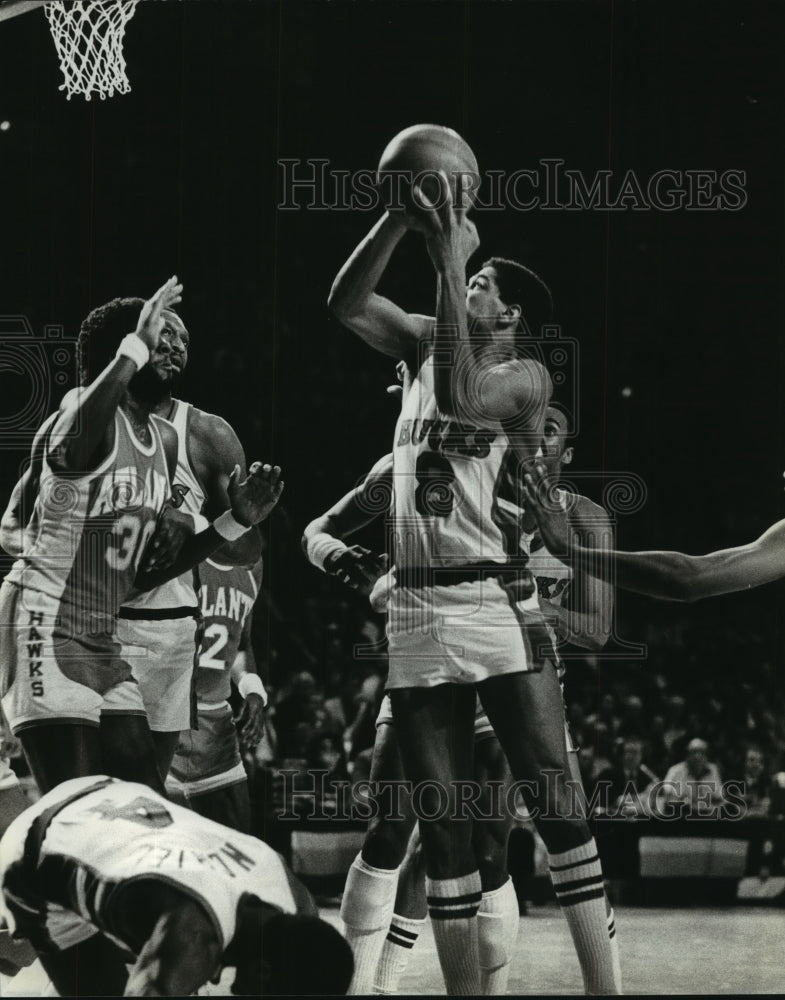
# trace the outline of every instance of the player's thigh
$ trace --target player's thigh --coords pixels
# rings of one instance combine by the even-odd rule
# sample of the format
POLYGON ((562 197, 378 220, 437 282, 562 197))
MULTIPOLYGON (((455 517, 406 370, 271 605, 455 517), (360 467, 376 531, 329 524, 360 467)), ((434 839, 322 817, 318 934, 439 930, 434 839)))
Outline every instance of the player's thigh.
POLYGON ((60 996, 123 996, 128 977, 125 956, 116 945, 98 933, 86 940, 63 951, 48 951, 40 955, 43 967, 60 996))
POLYGON ((473 765, 473 733, 476 699, 474 685, 441 684, 433 687, 397 689, 390 692, 398 741, 405 774, 414 785, 426 782, 440 783, 446 790, 453 781, 471 781, 473 765))
POLYGON ((140 714, 124 714, 117 712, 101 714, 99 731, 102 761, 104 770, 100 772, 123 780, 143 783, 161 794, 165 794, 164 782, 158 767, 154 742, 146 717, 140 714))
POLYGON ((247 780, 230 785, 197 795, 189 797, 188 803, 193 811, 206 818, 243 833, 251 833, 251 807, 247 780))
POLYGON ((567 778, 569 770, 565 740, 562 695, 556 671, 551 662, 546 662, 542 670, 537 672, 521 672, 492 678, 478 685, 478 692, 509 763, 512 773, 517 780, 538 780, 544 770, 552 770, 567 778))
POLYGON ((41 793, 45 793, 65 781, 73 778, 105 773, 98 726, 54 722, 28 727, 18 733, 31 772, 41 793))

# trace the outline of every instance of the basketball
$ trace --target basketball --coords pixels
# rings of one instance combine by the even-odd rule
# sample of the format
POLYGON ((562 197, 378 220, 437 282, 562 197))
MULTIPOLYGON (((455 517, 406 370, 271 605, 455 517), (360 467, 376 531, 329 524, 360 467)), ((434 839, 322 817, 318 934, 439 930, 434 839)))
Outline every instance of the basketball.
POLYGON ((377 172, 377 182, 388 210, 418 210, 417 198, 413 190, 415 184, 419 184, 425 196, 433 203, 441 201, 438 171, 444 171, 448 177, 454 204, 469 208, 474 204, 480 181, 477 159, 467 142, 452 128, 431 124, 418 124, 401 131, 389 142, 380 159, 377 172))

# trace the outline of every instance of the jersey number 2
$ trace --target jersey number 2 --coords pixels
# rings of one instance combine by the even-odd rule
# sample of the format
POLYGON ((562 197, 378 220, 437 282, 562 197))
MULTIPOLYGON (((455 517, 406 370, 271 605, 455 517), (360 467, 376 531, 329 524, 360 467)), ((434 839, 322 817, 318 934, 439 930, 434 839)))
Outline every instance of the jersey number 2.
POLYGON ((224 670, 226 666, 225 660, 217 656, 224 648, 228 641, 228 629, 224 624, 213 623, 205 630, 204 639, 214 639, 214 643, 199 656, 199 666, 211 669, 224 670))

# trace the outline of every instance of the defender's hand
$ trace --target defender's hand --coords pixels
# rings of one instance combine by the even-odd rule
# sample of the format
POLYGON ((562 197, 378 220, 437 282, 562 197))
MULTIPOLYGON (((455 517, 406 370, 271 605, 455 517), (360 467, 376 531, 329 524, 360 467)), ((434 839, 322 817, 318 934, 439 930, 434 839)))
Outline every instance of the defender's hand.
POLYGON ((558 557, 568 553, 572 543, 572 531, 570 526, 568 513, 563 504, 561 496, 557 491, 555 483, 548 475, 544 465, 535 461, 524 475, 524 487, 528 507, 535 517, 539 531, 546 546, 550 552, 558 557))
POLYGON ((247 527, 251 527, 267 518, 278 502, 284 487, 279 466, 263 465, 259 462, 254 462, 250 468, 248 477, 243 483, 239 482, 240 466, 235 466, 229 479, 228 490, 231 506, 232 514, 239 523, 247 527))
POLYGON ((168 501, 162 511, 155 531, 143 555, 140 567, 142 573, 168 570, 175 562, 187 538, 195 533, 194 521, 189 515, 174 508, 168 501))
POLYGON ((369 593, 378 578, 386 572, 388 563, 387 555, 380 555, 358 545, 353 545, 338 555, 325 561, 325 571, 338 577, 341 581, 352 589, 359 590, 364 593, 369 593))
POLYGON ((151 352, 158 346, 161 331, 164 325, 162 314, 163 310, 171 308, 181 301, 183 287, 176 276, 172 276, 152 297, 145 302, 141 310, 135 333, 143 342, 151 352))
POLYGON ((245 698, 241 712, 237 720, 237 725, 241 747, 245 750, 252 751, 256 748, 264 735, 265 719, 265 702, 259 694, 251 692, 245 698))

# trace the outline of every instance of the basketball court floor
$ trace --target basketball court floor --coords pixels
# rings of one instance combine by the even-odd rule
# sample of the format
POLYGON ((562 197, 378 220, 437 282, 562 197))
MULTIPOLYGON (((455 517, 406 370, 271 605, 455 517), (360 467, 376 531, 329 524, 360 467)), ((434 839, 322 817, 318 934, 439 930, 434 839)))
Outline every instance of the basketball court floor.
MULTIPOLYGON (((734 906, 726 908, 616 908, 624 985, 626 994, 680 995, 699 994, 782 994, 785 990, 785 963, 782 956, 785 937, 785 914, 784 910, 734 906)), ((579 967, 565 922, 555 904, 531 909, 520 923, 517 954, 513 962, 508 993, 532 995, 582 995, 579 967)), ((401 995, 444 995, 444 989, 430 926, 426 925, 401 984, 401 995)), ((21 972, 12 982, 0 975, 0 994, 4 997, 39 997, 47 983, 37 965, 21 972)), ((219 983, 201 989, 200 996, 229 996, 233 973, 226 972, 219 983)), ((322 910, 322 916, 333 924, 339 925, 337 909, 322 910)))

